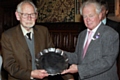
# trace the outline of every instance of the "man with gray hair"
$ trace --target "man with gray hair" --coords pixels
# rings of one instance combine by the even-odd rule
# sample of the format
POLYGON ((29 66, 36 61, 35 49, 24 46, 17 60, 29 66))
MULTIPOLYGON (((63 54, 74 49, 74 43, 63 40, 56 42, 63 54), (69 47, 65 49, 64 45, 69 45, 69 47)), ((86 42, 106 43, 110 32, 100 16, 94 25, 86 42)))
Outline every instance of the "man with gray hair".
POLYGON ((108 26, 103 24, 101 21, 102 16, 101 9, 101 5, 97 2, 94 0, 88 0, 83 3, 80 9, 80 12, 83 17, 84 22, 87 29, 81 32, 78 37, 77 44, 75 52, 70 54, 70 52, 63 51, 68 57, 70 65, 71 64, 73 64, 69 67, 70 68, 63 71, 62 74, 69 73, 77 73, 78 71, 79 76, 79 80, 119 80, 118 78, 116 64, 116 59, 118 55, 119 47, 119 36, 117 32, 115 30, 108 26))

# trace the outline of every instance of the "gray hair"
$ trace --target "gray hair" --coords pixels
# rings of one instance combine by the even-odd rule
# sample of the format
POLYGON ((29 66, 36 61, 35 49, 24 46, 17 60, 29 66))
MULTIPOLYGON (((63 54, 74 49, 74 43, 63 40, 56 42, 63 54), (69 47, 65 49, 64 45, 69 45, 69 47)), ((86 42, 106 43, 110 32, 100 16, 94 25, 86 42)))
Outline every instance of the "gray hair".
POLYGON ((29 0, 25 0, 21 2, 17 5, 17 7, 16 11, 19 12, 21 12, 22 5, 26 3, 27 3, 31 4, 34 8, 34 11, 37 12, 37 8, 34 4, 34 3, 29 0))
POLYGON ((97 2, 94 0, 86 0, 88 1, 84 2, 80 8, 80 14, 83 15, 82 12, 83 8, 91 4, 95 5, 96 9, 96 12, 99 14, 100 13, 102 9, 101 10, 101 5, 97 2))

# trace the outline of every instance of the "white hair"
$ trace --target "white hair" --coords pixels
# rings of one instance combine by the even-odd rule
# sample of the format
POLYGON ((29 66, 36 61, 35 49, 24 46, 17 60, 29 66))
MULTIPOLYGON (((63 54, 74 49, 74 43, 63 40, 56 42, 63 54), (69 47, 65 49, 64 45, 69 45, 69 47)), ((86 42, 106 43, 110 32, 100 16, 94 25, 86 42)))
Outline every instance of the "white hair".
POLYGON ((34 9, 35 12, 37 12, 37 8, 34 4, 34 3, 29 0, 25 0, 21 2, 17 5, 17 7, 16 11, 19 12, 21 12, 22 5, 26 3, 28 3, 32 5, 34 9))
POLYGON ((84 2, 80 8, 80 14, 83 15, 82 12, 83 8, 89 5, 93 4, 96 8, 96 12, 99 14, 100 13, 102 9, 101 10, 101 5, 97 2, 94 0, 86 0, 88 1, 84 2))

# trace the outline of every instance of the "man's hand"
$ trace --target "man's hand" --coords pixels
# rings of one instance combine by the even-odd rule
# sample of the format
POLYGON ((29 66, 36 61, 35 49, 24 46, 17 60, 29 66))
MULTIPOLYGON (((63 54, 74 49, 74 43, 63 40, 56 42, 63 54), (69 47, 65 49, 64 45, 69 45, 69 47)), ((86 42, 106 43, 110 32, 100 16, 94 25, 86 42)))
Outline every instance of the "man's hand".
POLYGON ((43 70, 33 70, 31 73, 31 77, 35 78, 42 79, 45 77, 49 76, 48 75, 47 71, 43 70))
POLYGON ((61 74, 72 73, 77 73, 78 71, 77 65, 76 64, 72 64, 69 68, 69 69, 64 70, 61 74))

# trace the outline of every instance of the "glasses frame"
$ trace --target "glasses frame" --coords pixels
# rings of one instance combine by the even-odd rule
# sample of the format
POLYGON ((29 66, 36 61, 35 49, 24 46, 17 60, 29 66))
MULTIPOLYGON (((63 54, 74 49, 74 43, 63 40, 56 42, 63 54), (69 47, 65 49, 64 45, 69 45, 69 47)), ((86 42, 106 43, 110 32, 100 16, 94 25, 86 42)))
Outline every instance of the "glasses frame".
POLYGON ((27 17, 36 18, 37 17, 37 13, 31 13, 31 14, 18 12, 23 18, 29 18, 27 17))

